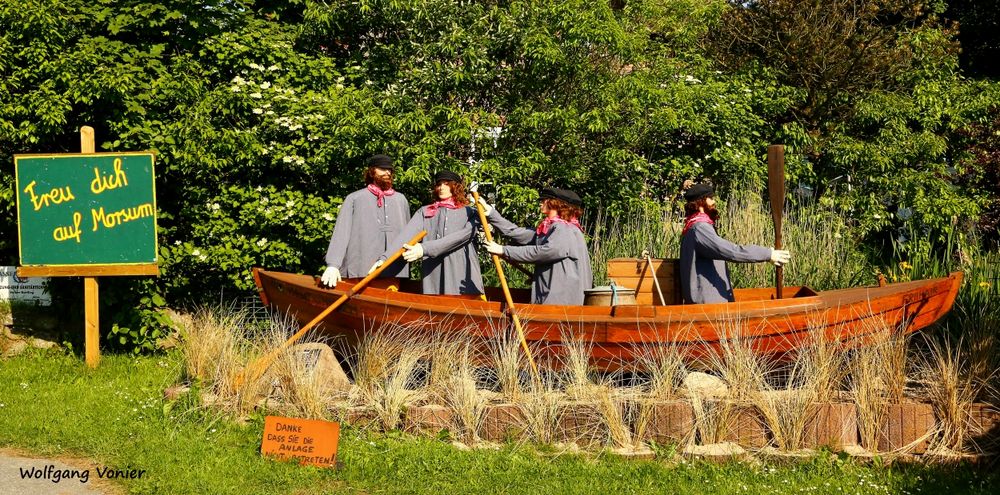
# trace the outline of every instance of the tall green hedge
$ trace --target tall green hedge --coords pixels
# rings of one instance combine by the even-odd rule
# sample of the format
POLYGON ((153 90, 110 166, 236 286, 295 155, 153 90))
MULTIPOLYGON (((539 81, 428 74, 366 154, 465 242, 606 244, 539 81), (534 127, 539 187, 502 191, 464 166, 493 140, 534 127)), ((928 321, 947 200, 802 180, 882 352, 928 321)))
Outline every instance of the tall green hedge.
POLYGON ((461 2, 440 0, 272 1, 0 0, 0 164, 0 258, 17 263, 12 154, 78 151, 78 126, 95 126, 101 150, 156 150, 162 278, 113 280, 121 289, 105 302, 121 312, 110 320, 117 341, 141 348, 157 336, 157 308, 251 293, 253 265, 317 274, 341 198, 361 185, 362 162, 369 153, 388 152, 402 165, 398 185, 416 206, 427 200, 427 182, 436 170, 447 167, 493 186, 500 209, 521 222, 534 222, 536 189, 546 184, 573 188, 582 193, 590 209, 616 214, 675 200, 685 178, 710 177, 726 191, 763 188, 766 144, 787 143, 790 191, 827 190, 823 198, 850 216, 862 235, 891 235, 905 225, 897 211, 913 211, 904 221, 935 229, 955 216, 975 214, 984 196, 974 181, 961 182, 978 171, 953 136, 957 131, 981 120, 998 95, 995 84, 964 80, 948 47, 954 35, 930 22, 897 33, 916 54, 895 85, 856 95, 857 104, 818 134, 790 118, 806 94, 761 59, 726 71, 706 46, 729 10, 749 7, 739 2, 684 0, 589 1, 559 0, 461 2), (851 188, 830 186, 851 174, 851 188))

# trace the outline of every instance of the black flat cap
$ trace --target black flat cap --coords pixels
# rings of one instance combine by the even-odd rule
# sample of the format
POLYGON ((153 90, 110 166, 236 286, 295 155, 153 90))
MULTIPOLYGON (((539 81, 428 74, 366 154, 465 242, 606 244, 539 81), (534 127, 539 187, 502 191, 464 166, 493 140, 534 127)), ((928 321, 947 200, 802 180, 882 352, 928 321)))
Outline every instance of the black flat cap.
POLYGON ((569 204, 581 207, 583 206, 583 201, 575 192, 565 189, 550 187, 541 188, 539 195, 540 199, 557 199, 565 202, 569 204))
POLYGON ((370 168, 370 167, 374 167, 391 170, 394 170, 394 166, 393 161, 390 157, 384 154, 377 154, 373 155, 366 160, 366 166, 370 168))
POLYGON ((689 202, 693 201, 714 195, 714 189, 712 185, 708 183, 700 183, 692 186, 684 192, 684 199, 689 202))
POLYGON ((437 173, 434 178, 434 183, 436 184, 441 181, 452 181, 458 183, 463 183, 462 177, 456 173, 448 170, 442 170, 437 173))

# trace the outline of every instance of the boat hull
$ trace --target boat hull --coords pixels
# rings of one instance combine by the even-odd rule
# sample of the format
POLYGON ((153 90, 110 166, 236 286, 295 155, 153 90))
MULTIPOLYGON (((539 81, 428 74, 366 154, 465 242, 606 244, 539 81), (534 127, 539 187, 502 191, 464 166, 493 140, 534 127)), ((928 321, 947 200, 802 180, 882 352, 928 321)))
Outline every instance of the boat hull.
MULTIPOLYGON (((951 309, 963 277, 959 271, 947 277, 870 287, 834 290, 815 293, 806 288, 785 287, 785 293, 796 296, 776 301, 773 289, 736 290, 737 302, 699 305, 553 306, 515 303, 513 309, 519 315, 528 342, 541 359, 559 356, 565 339, 583 340, 591 349, 591 365, 606 369, 618 369, 635 362, 643 353, 656 346, 673 346, 692 359, 720 349, 721 342, 738 335, 758 353, 781 358, 818 335, 851 347, 888 328, 910 333, 931 325, 951 309)), ((433 334, 459 334, 488 338, 508 329, 507 306, 494 300, 486 301, 466 296, 440 296, 394 291, 384 279, 379 286, 367 287, 323 320, 318 330, 352 347, 367 333, 383 331, 392 326, 407 328, 407 332, 433 334)), ((294 317, 300 325, 310 321, 352 287, 351 281, 343 281, 334 289, 322 288, 315 277, 258 269, 253 272, 264 304, 294 317)))

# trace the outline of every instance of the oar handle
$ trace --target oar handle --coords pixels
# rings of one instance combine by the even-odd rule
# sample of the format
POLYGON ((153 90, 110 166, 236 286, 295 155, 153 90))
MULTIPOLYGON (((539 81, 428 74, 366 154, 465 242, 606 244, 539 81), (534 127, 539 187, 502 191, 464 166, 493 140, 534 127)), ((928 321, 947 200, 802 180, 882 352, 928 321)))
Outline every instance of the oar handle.
MULTIPOLYGON (((350 298, 366 287, 369 282, 377 277, 387 268, 402 256, 404 249, 402 247, 395 252, 378 268, 353 286, 345 293, 274 350, 247 366, 246 370, 236 376, 233 383, 237 388, 247 381, 253 381, 260 377, 281 353, 299 339, 350 298)), ((421 231, 406 243, 411 245, 420 242, 426 235, 427 231, 421 231)))
MULTIPOLYGON (((785 191, 785 180, 784 145, 769 145, 767 154, 768 168, 769 196, 775 235, 775 244, 774 249, 782 249, 782 220, 785 191)), ((776 297, 780 300, 783 296, 783 267, 777 265, 775 275, 776 297)))
MULTIPOLYGON (((508 310, 517 332, 523 349, 526 355, 536 381, 540 381, 540 376, 531 352, 526 340, 519 318, 514 310, 513 302, 503 269, 500 256, 493 253, 492 257, 497 272, 508 310)), ((479 199, 479 195, 477 191, 473 191, 473 196, 479 216, 487 241, 492 242, 493 238, 489 223, 482 205, 479 199)))

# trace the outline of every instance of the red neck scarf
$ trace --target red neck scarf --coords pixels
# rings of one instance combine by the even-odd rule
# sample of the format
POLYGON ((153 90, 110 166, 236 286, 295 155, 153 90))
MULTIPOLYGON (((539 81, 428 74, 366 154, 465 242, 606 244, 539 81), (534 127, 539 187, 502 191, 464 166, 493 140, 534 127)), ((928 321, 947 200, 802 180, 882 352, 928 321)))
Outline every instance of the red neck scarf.
POLYGON ((548 217, 539 224, 536 230, 536 234, 541 235, 547 235, 551 227, 555 223, 561 223, 574 226, 582 231, 582 227, 576 217, 568 221, 556 216, 553 217, 548 217))
POLYGON ((424 210, 424 218, 431 218, 435 216, 439 208, 443 207, 449 209, 457 209, 463 206, 456 203, 454 197, 450 197, 444 200, 440 200, 430 205, 427 205, 424 210))
POLYGON ((686 233, 695 223, 702 222, 706 222, 714 226, 714 222, 709 215, 703 212, 698 212, 686 218, 684 227, 682 231, 682 235, 686 234, 686 233))
POLYGON ((367 190, 377 197, 377 206, 382 207, 384 203, 384 197, 393 195, 395 192, 395 190, 391 188, 387 190, 383 190, 377 186, 373 183, 367 185, 367 190))

